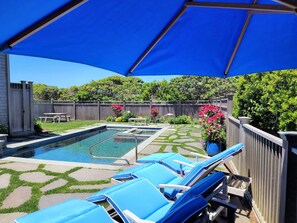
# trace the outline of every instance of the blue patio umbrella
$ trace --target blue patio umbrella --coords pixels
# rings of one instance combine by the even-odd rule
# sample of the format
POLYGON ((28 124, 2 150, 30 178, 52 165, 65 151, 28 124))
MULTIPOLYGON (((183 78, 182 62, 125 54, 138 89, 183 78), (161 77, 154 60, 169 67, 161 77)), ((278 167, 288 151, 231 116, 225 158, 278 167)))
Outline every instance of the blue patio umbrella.
POLYGON ((289 0, 279 0, 279 2, 268 0, 203 0, 199 1, 171 0, 128 0, 124 1, 114 0, 59 0, 53 1, 41 0, 11 1, 0 0, 0 44, 2 53, 41 57, 76 62, 107 69, 127 76, 154 75, 191 75, 225 77, 266 71, 297 68, 297 3, 289 0))

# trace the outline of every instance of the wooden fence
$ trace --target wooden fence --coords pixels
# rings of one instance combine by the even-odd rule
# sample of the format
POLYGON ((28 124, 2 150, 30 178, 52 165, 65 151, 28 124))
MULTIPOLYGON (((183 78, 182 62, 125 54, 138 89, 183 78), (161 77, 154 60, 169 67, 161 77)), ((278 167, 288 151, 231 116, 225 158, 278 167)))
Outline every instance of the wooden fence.
POLYGON ((122 105, 124 111, 130 111, 139 116, 150 116, 150 112, 152 107, 157 107, 160 116, 170 113, 174 114, 176 116, 183 115, 187 115, 197 119, 199 108, 205 104, 209 101, 189 101, 173 103, 171 102, 152 102, 148 101, 140 102, 102 102, 98 101, 84 102, 62 101, 48 101, 46 102, 36 102, 34 105, 34 117, 37 118, 47 112, 59 112, 66 113, 71 116, 72 119, 77 120, 104 120, 110 115, 115 116, 111 108, 111 104, 118 104, 122 105))

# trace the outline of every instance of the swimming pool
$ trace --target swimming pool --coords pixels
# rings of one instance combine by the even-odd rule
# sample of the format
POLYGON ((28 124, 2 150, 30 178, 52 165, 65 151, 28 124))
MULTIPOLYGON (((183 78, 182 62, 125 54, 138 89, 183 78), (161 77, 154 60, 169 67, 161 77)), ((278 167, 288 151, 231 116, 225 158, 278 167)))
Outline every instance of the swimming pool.
POLYGON ((33 148, 25 148, 20 150, 9 156, 45 160, 65 161, 86 163, 110 164, 116 161, 112 160, 96 159, 91 156, 89 152, 91 146, 94 146, 92 155, 106 157, 115 157, 119 158, 123 156, 135 147, 135 139, 121 134, 127 132, 132 132, 137 135, 137 140, 139 144, 157 132, 157 129, 152 129, 118 128, 102 128, 97 130, 59 141, 45 145, 33 148))

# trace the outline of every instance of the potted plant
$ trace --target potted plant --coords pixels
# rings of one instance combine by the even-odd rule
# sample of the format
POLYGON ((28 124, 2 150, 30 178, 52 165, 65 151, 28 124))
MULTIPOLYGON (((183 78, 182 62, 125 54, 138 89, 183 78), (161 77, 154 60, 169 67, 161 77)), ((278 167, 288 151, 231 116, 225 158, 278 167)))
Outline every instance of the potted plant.
POLYGON ((225 118, 222 112, 223 111, 219 109, 219 107, 211 105, 204 105, 200 110, 198 114, 200 116, 200 120, 199 120, 202 128, 202 132, 201 132, 203 140, 205 141, 206 147, 206 152, 211 156, 221 152, 222 147, 225 143, 226 135, 224 121, 225 118))

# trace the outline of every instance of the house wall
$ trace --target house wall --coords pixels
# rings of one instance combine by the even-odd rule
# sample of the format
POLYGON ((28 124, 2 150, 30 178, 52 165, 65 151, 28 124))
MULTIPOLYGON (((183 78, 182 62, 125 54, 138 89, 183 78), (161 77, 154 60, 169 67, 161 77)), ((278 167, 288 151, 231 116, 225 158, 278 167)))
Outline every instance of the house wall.
POLYGON ((7 55, 1 54, 0 55, 0 124, 4 124, 8 126, 9 124, 9 102, 8 104, 9 99, 9 95, 8 88, 10 80, 9 75, 9 60, 7 55))

